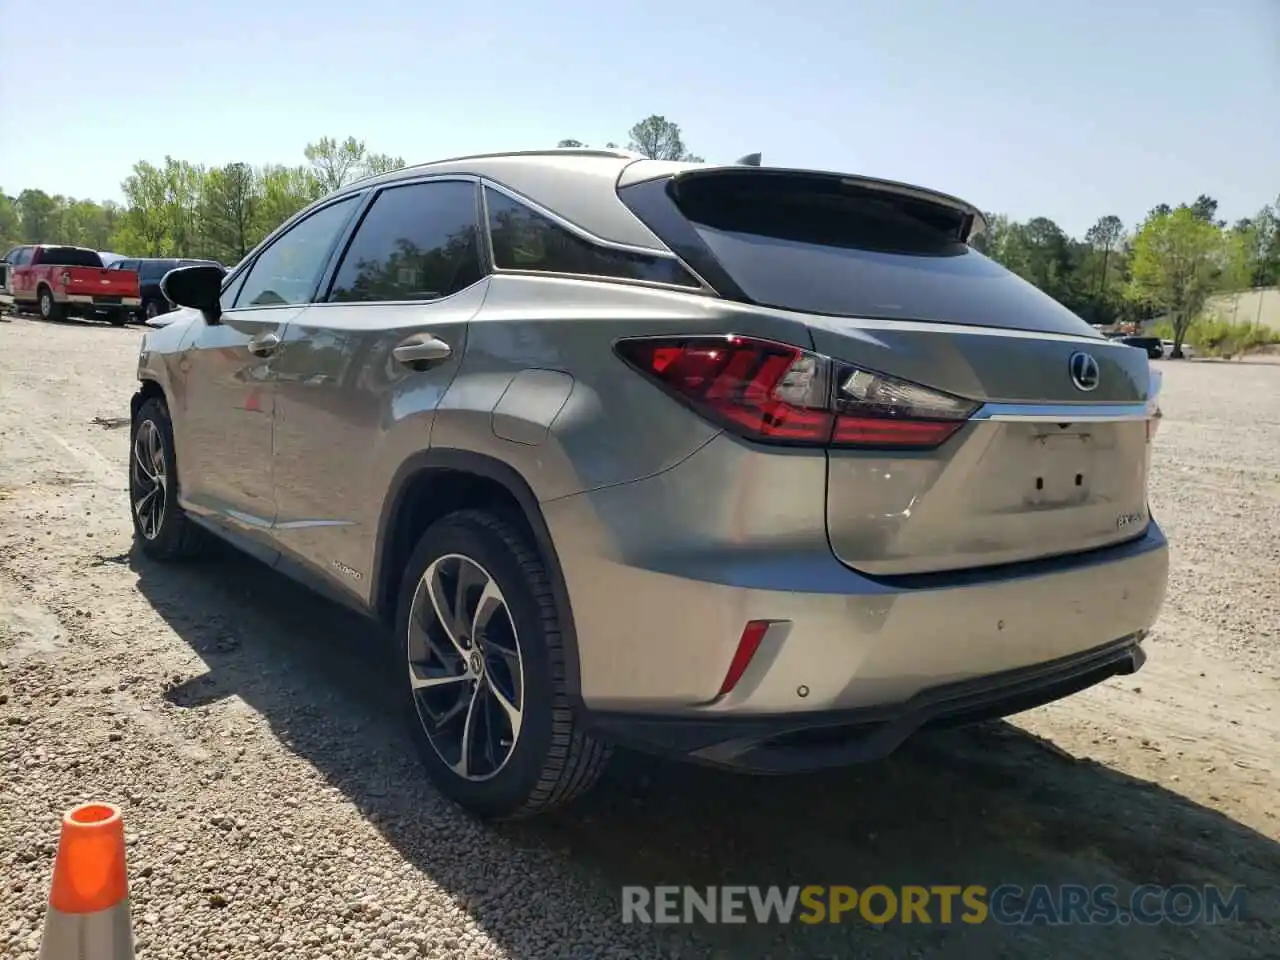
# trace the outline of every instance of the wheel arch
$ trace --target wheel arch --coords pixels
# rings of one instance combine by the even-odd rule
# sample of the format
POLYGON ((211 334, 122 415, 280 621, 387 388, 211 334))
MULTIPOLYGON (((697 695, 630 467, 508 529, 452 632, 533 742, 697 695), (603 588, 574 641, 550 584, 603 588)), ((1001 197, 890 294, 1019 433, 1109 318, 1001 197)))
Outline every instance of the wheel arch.
POLYGON ((139 411, 144 403, 153 398, 158 398, 168 406, 169 402, 164 390, 158 381, 149 377, 140 378, 138 386, 130 401, 130 421, 136 419, 139 411))
POLYGON ((580 668, 577 637, 569 595, 556 549, 535 494, 523 476, 508 464, 483 454, 457 449, 430 449, 410 456, 398 469, 384 499, 378 522, 378 535, 369 606, 378 620, 389 627, 395 620, 398 589, 405 566, 423 532, 437 520, 460 509, 489 509, 519 524, 525 530, 545 567, 559 611, 564 648, 566 691, 576 710, 581 704, 580 668))

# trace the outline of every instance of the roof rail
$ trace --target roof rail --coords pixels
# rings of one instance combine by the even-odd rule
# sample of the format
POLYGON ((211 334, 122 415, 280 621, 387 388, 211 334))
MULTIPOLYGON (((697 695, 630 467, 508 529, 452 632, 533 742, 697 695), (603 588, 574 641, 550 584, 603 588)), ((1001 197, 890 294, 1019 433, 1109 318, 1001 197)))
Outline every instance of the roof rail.
POLYGON ((571 148, 545 148, 533 150, 503 151, 462 155, 414 164, 383 173, 370 174, 352 181, 343 187, 348 187, 355 184, 396 173, 448 163, 452 163, 467 160, 490 159, 513 157, 562 156, 564 155, 635 160, 646 159, 645 155, 632 151, 619 149, 571 148))

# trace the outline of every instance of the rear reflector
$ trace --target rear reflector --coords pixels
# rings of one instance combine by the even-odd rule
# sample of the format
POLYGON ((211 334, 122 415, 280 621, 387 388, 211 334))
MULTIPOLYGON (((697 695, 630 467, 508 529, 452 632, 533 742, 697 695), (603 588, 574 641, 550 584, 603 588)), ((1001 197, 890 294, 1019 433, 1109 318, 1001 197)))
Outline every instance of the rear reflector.
POLYGON ((863 448, 928 449, 938 446, 956 432, 980 405, 924 386, 866 370, 786 344, 734 335, 675 338, 639 338, 620 341, 615 348, 622 359, 712 422, 743 437, 765 443, 863 448))
POLYGON ((733 690, 746 671, 773 621, 765 620, 754 620, 747 623, 741 635, 736 651, 718 693, 722 696, 733 690))

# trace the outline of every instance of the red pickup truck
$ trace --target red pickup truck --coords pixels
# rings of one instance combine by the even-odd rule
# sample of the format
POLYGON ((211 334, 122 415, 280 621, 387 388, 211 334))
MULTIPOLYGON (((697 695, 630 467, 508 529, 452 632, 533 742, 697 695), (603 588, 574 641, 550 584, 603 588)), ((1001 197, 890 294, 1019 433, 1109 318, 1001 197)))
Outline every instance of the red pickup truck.
POLYGON ((139 276, 136 271, 106 270, 98 253, 91 249, 62 245, 24 245, 12 249, 5 254, 5 292, 17 307, 34 306, 44 320, 59 320, 69 315, 92 318, 102 316, 114 325, 123 325, 140 305, 139 276))

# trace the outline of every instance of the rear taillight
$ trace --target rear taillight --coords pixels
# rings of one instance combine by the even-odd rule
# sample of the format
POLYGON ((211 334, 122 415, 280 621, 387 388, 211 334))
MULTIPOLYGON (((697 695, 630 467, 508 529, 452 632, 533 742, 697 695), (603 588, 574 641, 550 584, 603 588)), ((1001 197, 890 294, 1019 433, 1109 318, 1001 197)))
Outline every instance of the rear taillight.
POLYGON ((616 351, 628 364, 648 376, 706 418, 747 439, 778 444, 873 448, 926 449, 936 447, 955 433, 978 407, 976 403, 781 343, 732 335, 626 339, 617 343, 616 351))

